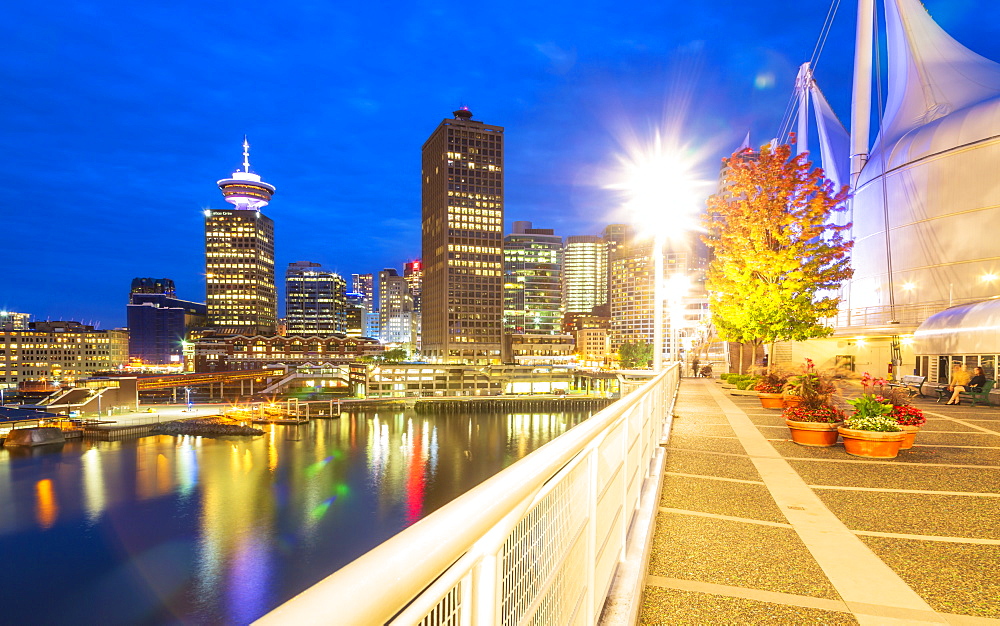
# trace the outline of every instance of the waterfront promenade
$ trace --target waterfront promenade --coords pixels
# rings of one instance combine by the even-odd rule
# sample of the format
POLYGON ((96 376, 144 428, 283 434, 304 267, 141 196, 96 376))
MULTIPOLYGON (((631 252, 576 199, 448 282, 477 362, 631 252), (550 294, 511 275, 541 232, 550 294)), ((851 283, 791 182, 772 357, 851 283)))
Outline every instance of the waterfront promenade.
POLYGON ((683 379, 666 457, 664 478, 640 618, 642 624, 886 624, 911 623, 1000 624, 1000 407, 945 406, 930 399, 914 399, 928 417, 912 450, 902 451, 895 460, 870 460, 847 455, 842 447, 810 448, 792 443, 779 411, 763 410, 755 396, 732 396, 712 379, 683 379))

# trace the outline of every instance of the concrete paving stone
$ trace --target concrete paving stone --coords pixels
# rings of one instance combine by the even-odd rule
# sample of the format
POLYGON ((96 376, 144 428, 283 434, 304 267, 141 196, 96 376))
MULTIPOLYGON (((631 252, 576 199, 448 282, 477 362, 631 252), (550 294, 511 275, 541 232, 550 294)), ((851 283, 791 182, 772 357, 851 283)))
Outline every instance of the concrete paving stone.
POLYGON ((958 433, 948 433, 928 432, 924 427, 917 435, 915 442, 921 445, 970 446, 1000 447, 1000 434, 976 433, 970 433, 966 432, 958 433))
POLYGON ((695 451, 690 451, 669 449, 666 454, 665 465, 665 471, 691 474, 760 481, 761 477, 750 459, 746 458, 699 453, 695 451))
POLYGON ((858 458, 847 455, 842 444, 828 447, 805 446, 792 442, 790 434, 787 430, 779 436, 769 429, 764 434, 771 439, 770 444, 785 458, 801 458, 822 459, 841 460, 858 458))
POLYGON ((745 450, 738 439, 726 439, 706 437, 702 436, 675 432, 671 434, 670 441, 671 450, 678 449, 697 450, 701 450, 734 454, 745 454, 745 450))
POLYGON ((737 483, 707 479, 674 476, 666 475, 664 479, 663 488, 661 492, 660 506, 765 521, 784 523, 789 523, 775 503, 764 485, 737 483))
POLYGON ((1000 577, 997 572, 1000 561, 1000 546, 960 544, 861 536, 861 540, 870 548, 937 611, 957 614, 1000 619, 1000 577))
MULTIPOLYGON (((940 446, 928 446, 921 442, 919 433, 915 445, 912 449, 900 452, 896 460, 914 463, 937 464, 974 465, 1000 467, 1000 450, 983 448, 957 448, 940 446)), ((956 443, 950 445, 976 445, 973 443, 956 443)))
MULTIPOLYGON (((948 431, 949 432, 983 432, 973 426, 956 422, 952 420, 942 419, 936 419, 928 416, 927 422, 921 429, 948 431)), ((969 424, 974 424, 986 428, 991 428, 988 423, 969 420, 969 424)))
POLYGON ((816 490, 817 495, 824 503, 848 528, 855 530, 907 534, 986 539, 1000 539, 1000 498, 990 497, 885 493, 850 491, 816 490), (929 515, 930 510, 936 514, 929 515))
POLYGON ((707 436, 735 436, 735 432, 730 425, 720 424, 706 426, 691 424, 675 424, 672 430, 672 434, 694 435, 695 434, 707 436))
POLYGON ((831 599, 840 598, 794 530, 785 528, 756 525, 733 521, 661 512, 657 515, 656 528, 652 546, 649 573, 659 576, 831 599))
POLYGON ((791 606, 754 600, 647 586, 644 591, 638 624, 649 625, 763 624, 824 624, 833 625, 858 623, 851 614, 810 608, 791 606))
POLYGON ((880 464, 829 463, 809 461, 789 461, 795 471, 810 485, 852 486, 870 488, 939 491, 956 491, 980 493, 995 493, 1000 485, 1000 470, 985 470, 977 468, 957 468, 925 466, 917 467, 894 464, 880 464))

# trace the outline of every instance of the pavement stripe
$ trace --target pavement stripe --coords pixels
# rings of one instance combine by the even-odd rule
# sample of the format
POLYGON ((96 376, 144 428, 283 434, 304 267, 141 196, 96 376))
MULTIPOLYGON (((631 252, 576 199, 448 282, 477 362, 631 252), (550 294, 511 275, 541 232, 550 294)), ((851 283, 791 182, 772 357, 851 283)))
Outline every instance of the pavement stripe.
MULTIPOLYGON (((919 463, 895 460, 889 461, 883 460, 843 459, 827 459, 808 457, 785 457, 785 461, 809 461, 813 462, 875 464, 892 466, 897 465, 913 465, 928 468, 951 468, 974 469, 1000 470, 1000 466, 995 465, 927 463, 919 463)), ((698 449, 675 447, 671 446, 671 451, 679 451, 703 454, 744 458, 754 458, 753 455, 713 451, 698 449)), ((789 441, 789 439, 773 439, 769 441, 789 441)))
POLYGON ((927 495, 971 496, 972 497, 1000 497, 1000 493, 984 492, 939 491, 925 490, 895 489, 830 485, 808 485, 814 489, 843 490, 906 494, 927 495))
POLYGON ((692 474, 677 472, 666 472, 663 474, 672 476, 696 478, 712 480, 749 484, 764 485, 762 481, 729 478, 705 475, 692 474))
POLYGON ((773 498, 820 567, 859 620, 870 612, 863 606, 887 606, 914 612, 913 617, 929 621, 944 622, 922 598, 879 558, 830 511, 791 466, 769 442, 737 405, 716 389, 708 386, 709 390, 736 432, 773 498))
POLYGON ((678 509, 666 507, 658 507, 661 512, 674 514, 695 516, 752 524, 784 528, 793 528, 791 524, 752 519, 753 518, 747 518, 689 510, 678 509))
POLYGON ((938 536, 919 535, 896 533, 890 533, 871 531, 851 531, 858 535, 880 537, 902 539, 908 539, 924 541, 931 541, 964 544, 989 545, 1000 545, 1000 540, 995 539, 973 538, 938 536))
MULTIPOLYGON (((985 545, 1000 545, 1000 540, 994 539, 922 535, 899 533, 891 533, 874 531, 848 530, 855 535, 879 537, 964 544, 985 545)), ((792 524, 783 523, 733 516, 665 507, 660 506, 660 512, 709 518, 751 524, 785 528, 794 528, 792 524)))

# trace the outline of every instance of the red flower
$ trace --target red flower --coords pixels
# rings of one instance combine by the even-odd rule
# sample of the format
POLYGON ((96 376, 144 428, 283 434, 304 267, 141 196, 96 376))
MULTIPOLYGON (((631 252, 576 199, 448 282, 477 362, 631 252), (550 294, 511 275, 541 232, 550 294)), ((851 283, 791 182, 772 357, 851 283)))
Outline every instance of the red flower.
POLYGON ((901 425, 919 426, 927 422, 922 410, 911 405, 895 405, 890 416, 896 419, 897 423, 901 425))

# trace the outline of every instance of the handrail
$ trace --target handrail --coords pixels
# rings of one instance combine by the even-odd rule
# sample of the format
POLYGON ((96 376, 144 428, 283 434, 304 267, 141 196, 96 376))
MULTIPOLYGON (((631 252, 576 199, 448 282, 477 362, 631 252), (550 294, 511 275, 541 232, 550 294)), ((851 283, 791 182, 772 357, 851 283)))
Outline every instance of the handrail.
POLYGON ((554 617, 553 610, 583 610, 584 623, 594 624, 598 617, 615 568, 624 551, 629 522, 638 505, 639 487, 649 473, 650 461, 659 444, 667 412, 665 406, 675 395, 679 365, 674 364, 633 392, 375 548, 259 619, 257 624, 378 624, 387 622, 433 624, 505 624, 531 614, 554 617), (553 593, 561 597, 548 602, 553 593))

